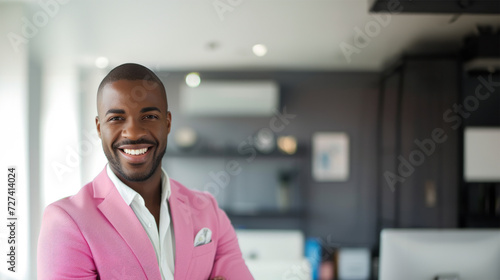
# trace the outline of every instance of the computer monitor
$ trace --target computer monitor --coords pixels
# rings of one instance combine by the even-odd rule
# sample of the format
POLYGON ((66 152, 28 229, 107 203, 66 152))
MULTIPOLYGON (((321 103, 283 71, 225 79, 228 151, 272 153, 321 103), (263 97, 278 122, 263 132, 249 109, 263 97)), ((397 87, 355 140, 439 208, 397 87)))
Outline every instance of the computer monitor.
POLYGON ((379 280, 433 280, 440 276, 449 276, 441 279, 482 280, 500 280, 500 230, 478 230, 460 229, 450 230, 387 229, 382 231, 380 240, 381 244, 379 272, 379 280), (452 277, 453 274, 460 278, 452 277))

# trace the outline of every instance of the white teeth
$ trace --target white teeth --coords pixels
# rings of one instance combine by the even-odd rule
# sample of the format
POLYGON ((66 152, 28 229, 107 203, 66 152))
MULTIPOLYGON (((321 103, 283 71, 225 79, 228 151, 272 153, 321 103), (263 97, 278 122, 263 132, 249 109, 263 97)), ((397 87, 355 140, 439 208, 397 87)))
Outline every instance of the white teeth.
POLYGON ((143 154, 147 152, 148 148, 144 148, 140 149, 124 149, 124 152, 131 155, 139 155, 143 154))

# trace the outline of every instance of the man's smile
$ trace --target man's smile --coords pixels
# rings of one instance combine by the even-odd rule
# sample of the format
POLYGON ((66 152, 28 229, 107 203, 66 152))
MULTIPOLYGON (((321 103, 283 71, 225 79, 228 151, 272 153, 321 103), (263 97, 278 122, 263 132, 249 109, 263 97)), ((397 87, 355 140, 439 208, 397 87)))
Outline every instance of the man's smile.
POLYGON ((123 149, 124 152, 130 155, 141 155, 147 152, 148 148, 144 148, 142 149, 123 149))
POLYGON ((131 164, 141 164, 146 162, 150 159, 149 155, 153 149, 153 145, 149 144, 139 144, 135 145, 121 145, 117 147, 117 149, 120 153, 120 154, 126 161, 127 162, 131 164))

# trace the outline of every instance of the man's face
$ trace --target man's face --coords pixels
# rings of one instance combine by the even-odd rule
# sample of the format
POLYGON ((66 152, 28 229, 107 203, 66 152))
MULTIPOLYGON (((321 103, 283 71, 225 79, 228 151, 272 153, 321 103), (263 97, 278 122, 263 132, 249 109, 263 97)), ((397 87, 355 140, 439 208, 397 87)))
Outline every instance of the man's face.
POLYGON ((165 95, 159 85, 152 82, 140 80, 120 80, 109 83, 102 88, 100 99, 98 103, 98 116, 96 120, 97 129, 102 142, 103 149, 112 170, 123 180, 134 182, 143 181, 151 177, 160 167, 162 158, 165 152, 167 144, 167 139, 171 126, 171 114, 167 110, 167 103, 165 95))

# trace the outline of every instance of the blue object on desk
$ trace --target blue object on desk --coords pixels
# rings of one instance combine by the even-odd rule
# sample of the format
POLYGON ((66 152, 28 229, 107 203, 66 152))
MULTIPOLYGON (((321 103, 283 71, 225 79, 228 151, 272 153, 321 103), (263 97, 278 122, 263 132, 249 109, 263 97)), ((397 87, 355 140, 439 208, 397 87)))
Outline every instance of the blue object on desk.
POLYGON ((312 277, 313 280, 317 280, 319 277, 319 269, 321 261, 321 246, 320 241, 316 238, 307 238, 305 245, 305 255, 306 257, 309 261, 311 265, 312 277))

